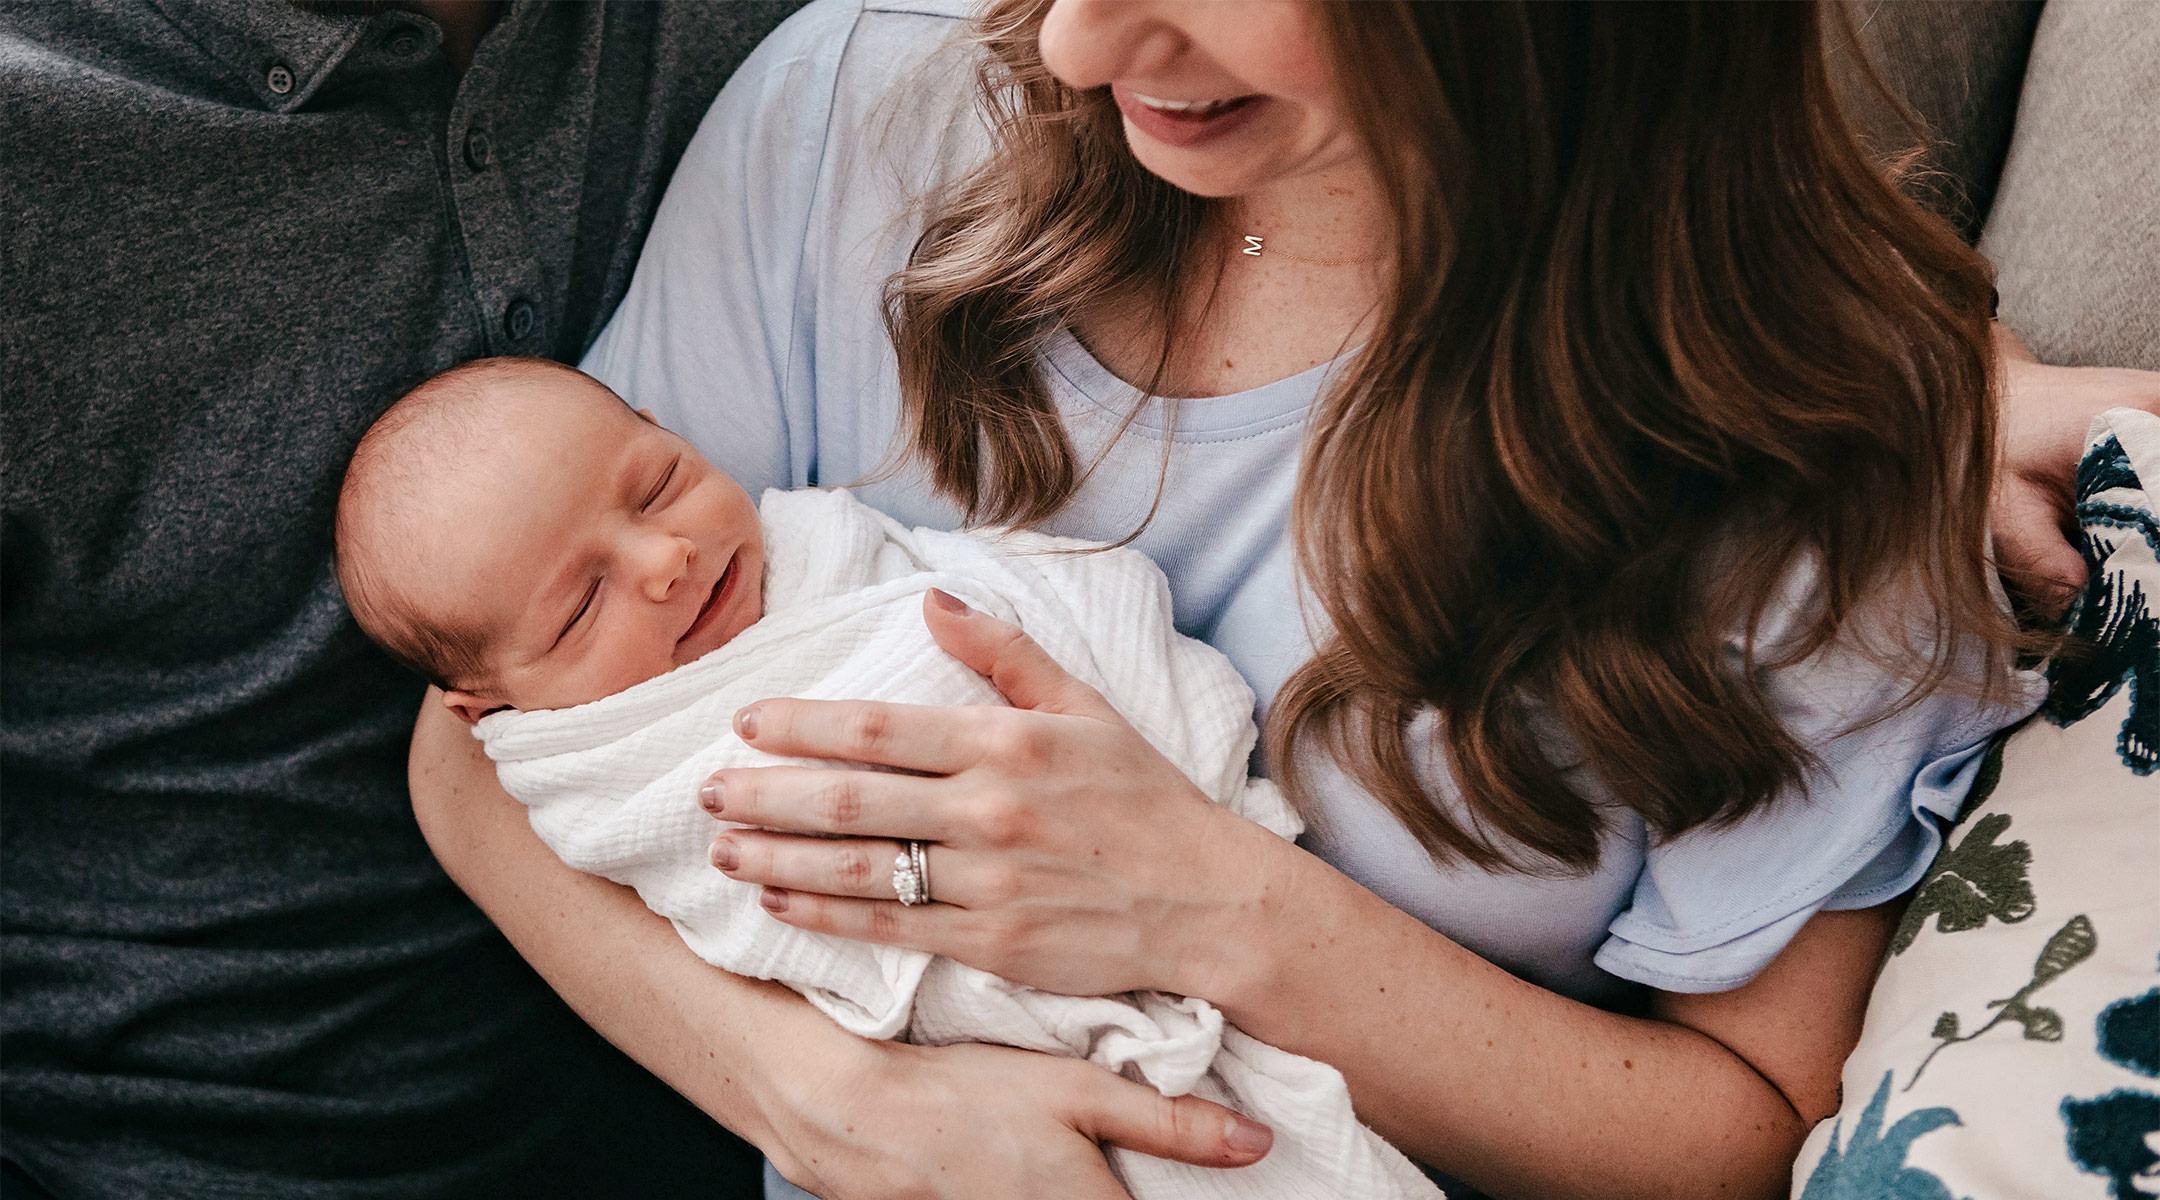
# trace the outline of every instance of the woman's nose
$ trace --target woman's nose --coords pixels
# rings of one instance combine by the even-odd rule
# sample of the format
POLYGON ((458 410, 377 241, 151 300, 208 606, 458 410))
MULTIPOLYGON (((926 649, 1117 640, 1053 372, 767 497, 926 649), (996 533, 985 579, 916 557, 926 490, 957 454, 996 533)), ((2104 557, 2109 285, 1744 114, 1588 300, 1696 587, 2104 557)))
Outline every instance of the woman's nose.
POLYGON ((1055 0, 1038 33, 1039 51, 1045 66, 1068 86, 1084 90, 1124 78, 1145 77, 1174 63, 1185 42, 1175 23, 1165 20, 1163 6, 1143 0, 1055 0))
POLYGON ((660 533, 646 535, 641 548, 640 578, 642 591, 647 598, 656 603, 665 602, 670 598, 675 587, 684 580, 694 565, 697 553, 695 544, 689 539, 676 535, 660 533))

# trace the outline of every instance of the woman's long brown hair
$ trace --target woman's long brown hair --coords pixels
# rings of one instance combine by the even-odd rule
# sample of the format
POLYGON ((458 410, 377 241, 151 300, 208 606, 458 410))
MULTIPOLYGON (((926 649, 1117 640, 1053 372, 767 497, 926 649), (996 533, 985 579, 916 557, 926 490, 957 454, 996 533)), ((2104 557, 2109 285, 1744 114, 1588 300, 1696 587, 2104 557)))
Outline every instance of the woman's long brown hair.
MULTIPOLYGON (((1988 266, 1944 224, 1912 203, 1862 148, 1831 90, 1817 6, 1577 3, 1325 3, 1322 27, 1393 215, 1392 274, 1370 339, 1311 416, 1292 516, 1299 563, 1332 631, 1277 695, 1266 735, 1277 776, 1301 792, 1298 749, 1327 751, 1442 860, 1532 871, 1581 870, 1597 862, 1604 817, 1556 765, 1554 738, 1659 837, 1744 816, 1805 779, 1811 757, 1780 724, 1760 687, 1761 668, 1799 660, 1843 638, 1907 681, 1907 701, 1987 663, 1983 687, 1999 680, 2018 641, 1990 593, 1984 519, 1995 445, 1988 266), (1468 820, 1427 796, 1409 726, 1434 712, 1468 820), (1752 638, 1780 583, 1805 565, 1819 585, 1796 634, 1763 649, 1752 638)), ((1056 512, 1084 476, 1040 376, 1039 350, 1056 326, 1111 296, 1158 306, 1169 329, 1181 282, 1215 278, 1196 255, 1208 206, 1140 169, 1103 92, 1073 93, 1047 74, 1034 50, 1043 0, 1006 0, 981 19, 998 141, 989 160, 942 199, 887 302, 915 455, 973 520, 1030 523, 1056 512)))

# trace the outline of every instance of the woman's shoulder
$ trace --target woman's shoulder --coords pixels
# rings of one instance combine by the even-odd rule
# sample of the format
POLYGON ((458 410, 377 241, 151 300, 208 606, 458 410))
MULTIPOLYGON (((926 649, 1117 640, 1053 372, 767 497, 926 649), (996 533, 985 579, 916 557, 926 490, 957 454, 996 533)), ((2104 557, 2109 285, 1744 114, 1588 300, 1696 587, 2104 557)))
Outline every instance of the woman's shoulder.
MULTIPOLYGON (((702 122, 669 183, 626 296, 585 359, 585 369, 682 436, 747 487, 790 486, 818 479, 818 455, 837 449, 816 422, 815 399, 820 390, 848 394, 853 403, 882 393, 890 351, 882 335, 879 286, 904 258, 914 199, 971 159, 974 58, 964 6, 944 0, 815 0, 778 27, 732 77, 702 122)), ((882 453, 882 428, 869 421, 860 435, 882 453)))
POLYGON ((692 167, 701 145, 745 140, 763 143, 775 152, 768 165, 778 174, 796 174, 828 163, 832 152, 921 144, 924 119, 949 123, 948 109, 964 108, 975 52, 964 36, 973 6, 961 0, 813 0, 771 33, 744 63, 716 100, 686 158, 685 167, 692 167))

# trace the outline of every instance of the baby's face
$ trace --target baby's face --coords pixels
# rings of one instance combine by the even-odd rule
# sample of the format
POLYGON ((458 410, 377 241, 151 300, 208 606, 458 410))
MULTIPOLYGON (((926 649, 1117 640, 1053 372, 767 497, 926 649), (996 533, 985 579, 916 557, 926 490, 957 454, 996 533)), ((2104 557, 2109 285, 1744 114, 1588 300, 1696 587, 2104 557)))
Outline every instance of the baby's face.
POLYGON ((523 710, 562 708, 596 700, 686 664, 731 640, 762 616, 763 555, 758 513, 746 492, 679 438, 607 398, 606 402, 547 405, 544 418, 522 423, 494 441, 457 488, 462 497, 436 526, 443 536, 427 556, 444 570, 444 579, 427 589, 454 607, 460 627, 479 631, 484 678, 476 693, 449 692, 450 705, 469 716, 505 705, 523 710))

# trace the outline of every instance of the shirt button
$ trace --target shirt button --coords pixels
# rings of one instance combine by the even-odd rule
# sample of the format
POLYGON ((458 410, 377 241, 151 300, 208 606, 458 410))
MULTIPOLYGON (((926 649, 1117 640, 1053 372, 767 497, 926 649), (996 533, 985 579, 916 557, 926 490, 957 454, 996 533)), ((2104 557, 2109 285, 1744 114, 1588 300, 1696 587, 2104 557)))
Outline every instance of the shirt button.
POLYGON ((463 146, 463 156, 467 165, 474 171, 484 170, 491 160, 491 145, 487 133, 481 129, 471 129, 466 135, 463 146))
POLYGON ((387 47, 394 54, 401 56, 409 56, 417 52, 421 47, 422 39, 418 33, 410 29, 400 29, 388 38, 387 47))
POLYGON ((270 91, 280 96, 288 94, 294 89, 294 77, 289 68, 282 64, 276 64, 269 68, 266 75, 266 83, 270 91))
POLYGON ((537 324, 537 316, 534 306, 528 301, 522 298, 512 302, 507 308, 504 318, 504 329, 513 340, 521 340, 532 334, 537 324))

